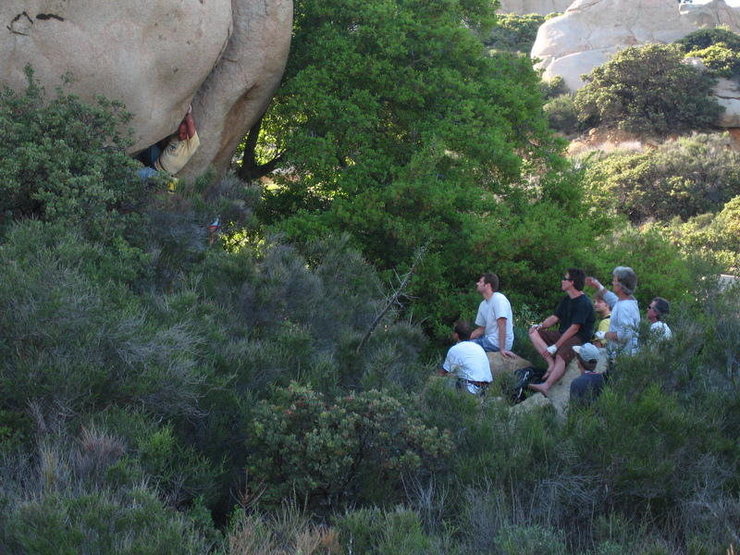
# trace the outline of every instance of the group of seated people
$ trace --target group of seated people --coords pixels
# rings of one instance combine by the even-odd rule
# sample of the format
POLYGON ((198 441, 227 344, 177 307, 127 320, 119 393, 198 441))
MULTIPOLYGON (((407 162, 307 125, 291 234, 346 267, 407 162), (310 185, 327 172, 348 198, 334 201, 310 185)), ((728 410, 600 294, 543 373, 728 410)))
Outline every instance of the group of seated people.
MULTIPOLYGON (((550 389, 564 374, 569 363, 576 357, 582 374, 571 383, 571 398, 580 399, 594 398, 602 389, 607 375, 602 367, 612 365, 618 355, 632 355, 637 352, 640 317, 638 303, 634 296, 638 278, 631 267, 619 266, 612 271, 612 289, 608 289, 597 279, 576 268, 568 268, 562 277, 560 287, 564 294, 553 314, 529 328, 529 338, 547 366, 542 383, 528 385, 533 390, 547 396, 550 389), (595 289, 593 304, 583 290, 586 285, 595 289), (608 361, 609 365, 598 365, 601 359, 608 361)), ((512 308, 508 300, 499 290, 499 279, 494 273, 482 274, 476 285, 483 298, 478 310, 474 327, 462 320, 455 323, 453 337, 456 343, 450 350, 439 373, 443 375, 452 374, 457 377, 459 386, 474 394, 482 394, 493 378, 486 352, 500 352, 503 357, 515 357, 511 349, 514 341, 512 308)), ((670 305, 664 298, 656 297, 649 304, 646 315, 650 325, 650 333, 658 340, 670 339, 673 333, 663 319, 669 313, 670 305)))

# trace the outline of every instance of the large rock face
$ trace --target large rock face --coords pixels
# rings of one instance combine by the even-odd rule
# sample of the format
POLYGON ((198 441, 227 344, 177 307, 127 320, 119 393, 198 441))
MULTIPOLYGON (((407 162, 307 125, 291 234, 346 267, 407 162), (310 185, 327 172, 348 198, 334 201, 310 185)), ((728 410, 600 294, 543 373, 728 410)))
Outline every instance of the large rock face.
POLYGON ((537 66, 544 70, 543 78, 548 79, 558 75, 562 76, 570 90, 576 90, 583 86, 580 76, 589 72, 595 67, 602 64, 618 51, 627 47, 650 43, 668 43, 673 42, 704 26, 726 25, 735 32, 740 32, 740 9, 729 8, 722 0, 699 6, 679 5, 673 0, 575 0, 563 15, 547 21, 540 28, 530 56, 540 60, 537 66))
POLYGON ((37 80, 51 93, 60 84, 63 75, 68 74, 73 81, 67 90, 89 100, 99 94, 123 102, 134 117, 135 150, 139 150, 173 133, 191 103, 201 139, 201 149, 186 168, 185 173, 200 173, 212 163, 218 172, 224 170, 239 139, 263 112, 281 77, 288 51, 292 24, 292 0, 132 0, 100 3, 88 0, 5 0, 0 5, 0 19, 3 23, 0 35, 0 84, 19 90, 25 86, 24 65, 32 64, 37 80))
POLYGON ((573 0, 500 0, 500 7, 498 12, 502 13, 523 14, 536 14, 545 15, 562 12, 566 10, 573 0))
MULTIPOLYGON (((550 79, 555 76, 562 76, 569 89, 576 91, 584 85, 580 75, 589 73, 592 69, 606 62, 617 52, 627 47, 650 43, 671 43, 700 28, 723 25, 740 34, 740 9, 727 6, 723 0, 718 0, 702 5, 683 4, 679 5, 673 0, 575 0, 563 15, 547 21, 540 28, 530 56, 539 60, 538 67, 543 69, 543 79, 550 79)), ((726 108, 718 123, 721 127, 734 128, 740 124, 740 91, 735 83, 721 79, 714 92, 718 102, 726 108)))

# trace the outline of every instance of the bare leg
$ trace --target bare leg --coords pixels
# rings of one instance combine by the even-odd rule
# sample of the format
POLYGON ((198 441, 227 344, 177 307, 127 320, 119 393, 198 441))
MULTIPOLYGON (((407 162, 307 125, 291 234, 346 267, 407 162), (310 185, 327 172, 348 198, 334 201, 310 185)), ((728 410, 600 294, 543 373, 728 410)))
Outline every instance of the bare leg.
POLYGON ((544 383, 540 384, 529 384, 528 387, 547 396, 549 390, 564 374, 566 365, 564 359, 561 357, 556 355, 554 364, 544 383))
POLYGON ((547 350, 548 345, 545 342, 540 335, 538 329, 531 329, 529 332, 529 336, 535 348, 547 364, 547 370, 544 376, 545 378, 551 374, 555 362, 551 354, 547 350))

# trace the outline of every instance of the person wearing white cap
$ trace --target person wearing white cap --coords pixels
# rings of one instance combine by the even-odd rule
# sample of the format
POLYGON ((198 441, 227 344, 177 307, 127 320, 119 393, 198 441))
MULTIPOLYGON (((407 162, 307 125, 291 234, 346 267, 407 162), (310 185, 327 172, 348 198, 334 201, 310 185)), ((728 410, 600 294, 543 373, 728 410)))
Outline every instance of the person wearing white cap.
POLYGON ((598 364, 602 354, 600 349, 591 343, 585 343, 585 344, 573 347, 581 372, 581 376, 573 380, 570 387, 570 396, 571 402, 588 402, 598 396, 603 388, 605 381, 605 375, 597 369, 598 364))

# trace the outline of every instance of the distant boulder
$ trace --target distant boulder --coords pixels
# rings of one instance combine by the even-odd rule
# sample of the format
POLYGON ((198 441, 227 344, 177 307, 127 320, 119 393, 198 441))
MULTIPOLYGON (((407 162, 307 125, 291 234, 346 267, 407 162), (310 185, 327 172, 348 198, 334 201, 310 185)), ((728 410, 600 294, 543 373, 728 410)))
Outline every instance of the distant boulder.
POLYGON ((202 145, 184 171, 190 174, 200 173, 212 164, 218 172, 224 171, 240 138, 262 114, 279 82, 287 57, 292 25, 292 0, 180 0, 108 2, 48 0, 5 0, 0 6, 3 29, 0 35, 0 84, 19 90, 25 87, 24 66, 31 64, 39 83, 51 94, 67 74, 72 80, 66 90, 89 101, 98 95, 123 102, 132 114, 135 144, 131 151, 139 150, 173 133, 191 102, 202 145))
POLYGON ((549 20, 540 27, 530 55, 540 61, 536 65, 543 70, 543 78, 549 79, 555 76, 562 76, 570 90, 576 90, 584 85, 581 76, 607 61, 617 52, 627 47, 651 43, 671 43, 702 27, 709 26, 725 25, 735 32, 740 32, 740 9, 729 8, 722 0, 718 0, 702 6, 680 5, 674 0, 575 0, 564 14, 549 20))
MULTIPOLYGON (((585 85, 580 77, 606 62, 617 52, 627 47, 653 43, 671 43, 701 28, 723 25, 740 34, 740 9, 727 6, 723 0, 717 0, 703 5, 679 4, 674 0, 575 0, 563 15, 550 19, 540 27, 530 55, 538 60, 537 67, 543 70, 543 80, 561 76, 570 90, 575 91, 585 85)), ((725 112, 718 122, 720 126, 732 128, 740 125, 740 91, 736 85, 727 80, 721 80, 714 91, 718 102, 725 107, 725 112)))
POLYGON ((526 14, 536 14, 545 15, 562 12, 566 10, 573 0, 500 0, 500 7, 498 12, 503 13, 508 13, 521 15, 526 14))

